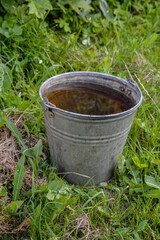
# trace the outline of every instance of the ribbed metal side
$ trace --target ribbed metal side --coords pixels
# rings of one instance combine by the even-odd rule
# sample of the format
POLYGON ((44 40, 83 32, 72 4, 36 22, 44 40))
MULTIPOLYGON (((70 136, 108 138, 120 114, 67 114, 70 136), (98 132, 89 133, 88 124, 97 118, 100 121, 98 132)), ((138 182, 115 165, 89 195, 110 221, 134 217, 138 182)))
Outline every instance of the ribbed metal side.
POLYGON ((68 133, 55 128, 56 127, 50 126, 47 124, 46 123, 46 127, 50 129, 50 133, 49 134, 53 136, 62 140, 62 138, 64 142, 65 141, 73 143, 84 144, 104 144, 109 143, 116 140, 120 139, 125 136, 128 135, 130 128, 131 124, 129 127, 122 131, 117 134, 110 135, 104 136, 96 136, 92 137, 84 136, 79 136, 71 134, 68 133))

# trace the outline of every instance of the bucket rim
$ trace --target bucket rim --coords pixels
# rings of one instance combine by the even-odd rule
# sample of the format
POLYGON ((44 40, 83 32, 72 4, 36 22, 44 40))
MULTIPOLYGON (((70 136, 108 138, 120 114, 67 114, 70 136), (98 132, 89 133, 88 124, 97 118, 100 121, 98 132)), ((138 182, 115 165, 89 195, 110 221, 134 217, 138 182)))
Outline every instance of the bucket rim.
POLYGON ((42 84, 39 89, 39 95, 44 105, 48 108, 52 109, 56 112, 60 114, 61 114, 74 117, 75 118, 79 118, 88 120, 93 119, 99 120, 104 119, 112 119, 122 117, 126 115, 129 115, 136 112, 137 108, 141 105, 142 99, 143 98, 142 93, 138 85, 135 81, 131 80, 132 81, 125 80, 119 77, 112 75, 99 72, 87 71, 77 71, 73 72, 68 72, 59 74, 51 77, 42 83, 42 84), (53 79, 55 79, 58 77, 65 76, 69 77, 70 76, 72 77, 77 75, 78 77, 79 73, 81 76, 85 76, 86 74, 95 75, 98 77, 114 79, 120 81, 121 81, 125 84, 126 83, 130 84, 137 89, 140 95, 140 98, 137 104, 125 111, 118 113, 114 114, 102 115, 89 115, 76 113, 64 110, 55 106, 56 105, 50 104, 48 101, 46 104, 46 102, 42 96, 42 90, 45 84, 46 84, 53 79))

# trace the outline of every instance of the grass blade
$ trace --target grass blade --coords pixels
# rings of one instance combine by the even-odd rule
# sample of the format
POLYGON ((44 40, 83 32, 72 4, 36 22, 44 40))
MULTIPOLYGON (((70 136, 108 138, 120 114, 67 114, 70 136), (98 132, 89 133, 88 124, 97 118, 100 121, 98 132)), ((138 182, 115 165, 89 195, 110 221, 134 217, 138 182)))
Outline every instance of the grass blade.
POLYGON ((18 200, 20 191, 22 186, 22 181, 25 173, 25 169, 24 166, 25 156, 22 156, 18 162, 16 167, 14 176, 13 185, 14 185, 13 192, 13 199, 14 201, 18 200))
POLYGON ((23 203, 25 201, 13 201, 7 205, 4 209, 3 212, 8 214, 12 214, 16 213, 23 203))
POLYGON ((145 183, 149 186, 157 189, 160 190, 160 183, 156 182, 154 178, 150 176, 145 176, 145 183))
POLYGON ((27 149, 27 148, 24 141, 23 140, 21 134, 18 130, 16 126, 14 126, 16 125, 11 122, 13 121, 10 121, 6 116, 6 125, 12 133, 13 136, 16 137, 16 138, 22 149, 23 150, 27 149))
POLYGON ((144 195, 145 197, 152 198, 156 198, 160 199, 160 190, 151 190, 145 194, 144 195))

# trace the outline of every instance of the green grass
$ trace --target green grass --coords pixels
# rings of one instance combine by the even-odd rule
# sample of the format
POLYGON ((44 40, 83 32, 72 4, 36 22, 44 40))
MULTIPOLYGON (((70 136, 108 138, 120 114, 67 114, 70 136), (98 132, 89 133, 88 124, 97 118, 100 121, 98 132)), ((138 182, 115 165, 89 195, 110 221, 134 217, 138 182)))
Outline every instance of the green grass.
POLYGON ((0 53, 1 58, 0 63, 0 101, 1 105, 0 124, 3 130, 7 125, 19 146, 18 164, 13 177, 0 162, 0 173, 6 174, 6 179, 0 182, 0 206, 1 210, 0 217, 0 239, 67 239, 154 239, 160 239, 160 184, 159 180, 160 172, 160 90, 160 60, 159 56, 160 48, 160 23, 159 19, 160 7, 159 1, 148 1, 125 1, 114 5, 112 1, 108 1, 114 18, 109 19, 99 16, 97 1, 93 1, 92 6, 96 8, 95 12, 88 13, 91 20, 78 17, 70 5, 69 10, 74 20, 70 22, 69 18, 64 12, 60 15, 70 27, 70 31, 57 25, 52 19, 56 19, 58 13, 53 11, 39 18, 28 14, 24 6, 19 7, 16 17, 12 10, 8 10, 8 15, 1 20, 0 40, 1 44, 0 53), (109 182, 88 188, 84 186, 71 186, 56 176, 56 169, 52 167, 48 149, 42 104, 38 94, 39 88, 46 79, 51 76, 70 71, 95 71, 115 75, 126 79, 131 76, 140 86, 143 96, 143 101, 137 112, 122 155, 115 170, 114 176, 109 182), (22 179, 25 178, 24 162, 32 171, 32 180, 30 185, 22 184, 22 179), (9 26, 16 23, 24 31, 11 33, 9 26), (11 124, 14 118, 18 119, 22 126, 11 124), (2 29, 8 31, 9 37, 2 34, 2 29), (9 25, 2 25, 5 18, 9 25), (88 39, 88 46, 81 42, 88 39))

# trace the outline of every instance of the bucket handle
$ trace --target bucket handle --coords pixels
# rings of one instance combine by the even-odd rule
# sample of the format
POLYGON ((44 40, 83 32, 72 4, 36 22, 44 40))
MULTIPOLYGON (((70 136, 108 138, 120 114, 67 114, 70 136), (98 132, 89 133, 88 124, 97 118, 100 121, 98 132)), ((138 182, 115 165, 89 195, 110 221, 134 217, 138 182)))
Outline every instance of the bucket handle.
POLYGON ((47 97, 44 97, 43 100, 42 100, 45 107, 44 108, 45 111, 47 111, 47 114, 49 118, 54 118, 55 115, 53 111, 51 110, 56 108, 56 106, 48 101, 47 97))
POLYGON ((57 107, 55 105, 49 102, 47 97, 44 97, 43 100, 44 105, 48 108, 51 109, 49 108, 54 109, 57 107))
POLYGON ((130 77, 127 79, 128 83, 129 83, 135 87, 137 87, 138 86, 136 82, 132 79, 130 77))

